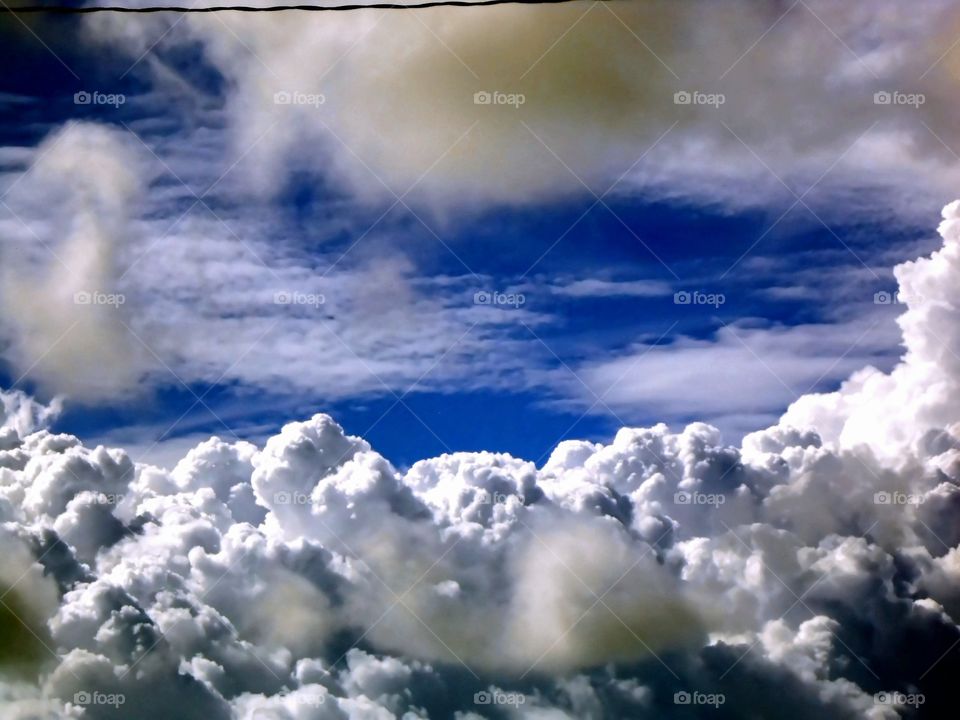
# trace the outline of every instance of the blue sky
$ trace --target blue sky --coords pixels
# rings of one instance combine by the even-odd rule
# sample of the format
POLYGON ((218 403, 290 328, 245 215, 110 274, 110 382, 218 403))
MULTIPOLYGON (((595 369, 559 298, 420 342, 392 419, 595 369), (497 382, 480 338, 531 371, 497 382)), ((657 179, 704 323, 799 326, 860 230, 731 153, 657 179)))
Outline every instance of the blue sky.
MULTIPOLYGON (((71 19, 54 19, 37 26, 48 46, 21 32, 4 49, 24 71, 5 80, 0 133, 7 186, 29 166, 32 149, 69 119, 99 123, 129 137, 144 161, 145 197, 127 246, 118 254, 119 283, 133 299, 124 310, 150 303, 156 315, 135 328, 138 349, 153 357, 134 388, 104 396, 70 398, 56 428, 90 440, 122 442, 164 463, 208 433, 261 441, 288 420, 326 411, 400 465, 449 451, 490 449, 542 461, 561 438, 608 439, 620 426, 705 420, 720 426, 729 442, 771 423, 797 395, 835 389, 851 371, 868 363, 887 370, 899 356, 895 306, 876 305, 873 293, 893 289, 892 265, 933 248, 932 226, 904 212, 891 221, 890 188, 856 167, 831 186, 840 158, 818 164, 811 174, 775 171, 749 146, 738 149, 746 190, 716 180, 711 193, 685 179, 665 188, 614 176, 522 202, 436 203, 359 196, 323 163, 276 174, 231 144, 231 82, 198 42, 161 43, 152 50, 163 62, 139 61, 119 44, 90 58, 71 19), (283 344, 274 360, 244 352, 260 328, 258 311, 221 301, 230 292, 268 293, 272 289, 325 295, 321 307, 288 307, 261 342, 283 344), (97 88, 126 97, 122 106, 74 104, 73 93, 97 88), (522 306, 477 307, 477 292, 521 294, 522 306), (723 298, 720 304, 677 304, 675 292, 723 298), (177 93, 157 75, 159 66, 185 83, 177 93), (245 181, 262 175, 270 190, 251 193, 245 181), (233 347, 211 331, 239 341, 233 347)), ((62 390, 5 354, 0 380, 48 398, 62 390)), ((528 127, 558 176, 579 175, 528 127)), ((366 158, 353 151, 337 160, 376 177, 366 158)), ((682 176, 711 178, 711 160, 705 156, 682 176)), ((656 160, 641 158, 631 169, 656 174, 656 160)), ((932 208, 941 200, 936 189, 923 196, 932 208)))

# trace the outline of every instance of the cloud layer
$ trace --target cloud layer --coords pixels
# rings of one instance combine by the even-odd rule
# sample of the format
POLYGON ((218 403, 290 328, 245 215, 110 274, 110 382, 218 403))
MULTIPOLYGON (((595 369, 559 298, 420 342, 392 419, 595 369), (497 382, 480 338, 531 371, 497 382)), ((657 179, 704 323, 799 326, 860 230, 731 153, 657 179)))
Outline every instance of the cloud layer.
MULTIPOLYGON (((141 68, 158 90, 183 99, 185 84, 177 50, 199 42, 206 60, 223 76, 224 113, 237 156, 243 153, 256 172, 246 173, 249 191, 276 193, 295 173, 309 171, 332 177, 360 199, 400 199, 440 215, 499 203, 518 204, 553 200, 584 191, 637 190, 741 204, 788 201, 820 181, 827 197, 843 192, 849 213, 859 202, 850 187, 887 189, 903 216, 912 213, 907 199, 946 202, 958 176, 942 153, 960 142, 951 118, 956 114, 956 54, 951 51, 960 19, 951 2, 926 2, 921 13, 896 2, 761 4, 662 1, 621 3, 574 3, 551 7, 442 8, 411 13, 364 13, 197 16, 132 25, 108 16, 94 17, 88 25, 91 37, 127 48, 132 60, 153 49, 141 68)), ((804 200, 816 204, 816 191, 804 200)))
POLYGON ((15 377, 34 380, 46 395, 63 394, 84 403, 124 400, 158 385, 180 387, 233 382, 280 394, 309 392, 330 401, 376 392, 404 392, 416 386, 426 389, 458 380, 461 388, 497 386, 525 371, 528 363, 503 330, 522 322, 535 328, 546 316, 522 307, 507 312, 474 303, 474 293, 496 287, 490 278, 472 274, 423 278, 401 251, 372 252, 367 248, 307 253, 269 204, 247 212, 232 205, 226 212, 214 200, 176 190, 183 197, 172 197, 167 182, 150 183, 170 167, 128 130, 91 122, 70 122, 50 133, 31 154, 26 170, 10 179, 0 216, 0 342, 15 377))
MULTIPOLYGON (((862 322, 770 331, 728 325, 712 343, 688 339, 578 366, 587 389, 617 410, 643 403, 674 415, 694 406, 706 418, 761 415, 823 379, 848 378, 836 392, 797 398, 777 424, 728 447, 713 426, 622 428, 609 443, 563 441, 542 466, 500 453, 451 453, 400 469, 325 413, 290 423, 261 446, 210 437, 168 470, 135 463, 123 449, 92 447, 48 429, 62 402, 43 405, 20 391, 0 392, 0 706, 8 718, 185 718, 259 720, 350 718, 848 718, 944 717, 953 710, 960 641, 960 200, 944 208, 939 251, 898 267, 903 358, 889 373, 867 366, 885 338, 856 355, 843 353, 862 322), (720 387, 704 387, 700 368, 709 363, 720 387)), ((350 258, 298 252, 275 216, 220 205, 161 174, 225 163, 230 198, 280 195, 300 173, 324 179, 362 205, 384 203, 452 225, 464 210, 555 201, 576 193, 644 190, 738 205, 787 201, 823 177, 822 193, 874 184, 893 193, 904 216, 956 185, 956 168, 943 162, 943 147, 960 146, 956 125, 955 6, 928 2, 922 13, 900 3, 779 5, 649 2, 425 11, 421 13, 147 18, 136 26, 104 15, 88 23, 89 36, 141 56, 154 92, 191 123, 210 110, 177 52, 193 47, 224 81, 216 96, 230 143, 203 145, 203 129, 145 146, 131 132, 72 122, 50 134, 7 184, 2 232, 2 336, 15 372, 84 402, 122 396, 169 372, 181 385, 228 383, 340 399, 382 389, 498 387, 508 375, 530 390, 544 379, 504 327, 545 321, 529 307, 503 312, 471 302, 489 277, 418 277, 400 251, 350 258)), ((666 282, 598 279, 541 284, 547 296, 567 299, 670 295, 666 282)), ((833 205, 856 217, 859 198, 841 191, 833 205)), ((321 246, 342 228, 326 228, 308 238, 321 246)))
POLYGON ((422 461, 402 472, 325 414, 288 424, 262 447, 212 438, 193 449, 170 472, 132 462, 122 450, 84 447, 76 438, 32 427, 45 414, 22 395, 5 395, 0 468, 0 512, 5 552, 0 630, 25 649, 0 689, 6 717, 301 719, 418 717, 671 718, 767 716, 852 718, 943 717, 953 702, 960 591, 958 368, 950 342, 956 333, 960 202, 945 207, 941 251, 896 269, 905 300, 903 360, 890 374, 862 370, 837 393, 803 397, 775 427, 748 436, 740 448, 721 445, 716 428, 695 422, 676 434, 665 426, 621 429, 609 444, 563 441, 542 467, 499 453, 456 453, 422 461), (869 415, 874 433, 860 431, 869 415))

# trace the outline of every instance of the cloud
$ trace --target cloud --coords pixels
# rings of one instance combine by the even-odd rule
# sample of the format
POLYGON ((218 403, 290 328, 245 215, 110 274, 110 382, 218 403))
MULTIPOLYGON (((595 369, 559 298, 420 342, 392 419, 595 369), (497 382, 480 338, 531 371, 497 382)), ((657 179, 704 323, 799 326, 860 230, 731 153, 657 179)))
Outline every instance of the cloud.
MULTIPOLYGON (((781 409, 822 384, 838 382, 867 363, 882 361, 897 341, 878 318, 868 316, 831 324, 796 325, 789 327, 759 327, 743 322, 724 326, 710 339, 680 338, 669 344, 638 345, 612 359, 600 359, 584 362, 577 370, 578 379, 570 383, 570 396, 581 395, 584 406, 598 412, 609 410, 629 418, 638 413, 646 417, 659 413, 672 417, 703 418, 734 434, 757 426, 757 417, 773 420, 781 409)), ((709 313, 713 308, 683 307, 694 312, 709 313)))
MULTIPOLYGON (((684 337, 668 348, 637 345, 626 358, 588 362, 579 374, 616 409, 638 405, 715 420, 761 415, 826 378, 850 377, 838 392, 800 397, 777 424, 730 447, 710 424, 622 428, 609 443, 562 442, 543 466, 495 453, 457 453, 420 461, 404 472, 323 413, 288 425, 260 446, 212 437, 168 469, 136 464, 125 450, 93 447, 45 427, 58 411, 16 392, 3 393, 0 438, 0 677, 3 715, 108 718, 543 717, 698 718, 708 702, 719 716, 879 718, 947 716, 957 671, 960 442, 957 413, 960 204, 945 208, 940 251, 896 269, 906 309, 900 320, 905 356, 890 372, 862 367, 888 345, 861 321, 790 329, 729 325, 711 341, 684 337)), ((896 190, 931 177, 899 202, 934 196, 957 178, 936 156, 953 140, 955 11, 944 2, 919 12, 883 2, 867 9, 812 3, 788 9, 636 3, 403 13, 380 25, 376 15, 186 19, 167 42, 197 39, 226 78, 226 115, 237 151, 249 151, 248 190, 275 192, 298 170, 329 173, 365 202, 401 192, 436 211, 551 200, 623 179, 671 197, 700 195, 736 205, 784 195, 764 164, 791 183, 815 179, 879 117, 882 125, 853 147, 833 183, 848 191, 866 166, 877 184, 896 190), (918 107, 874 105, 872 93, 917 90, 927 98, 918 107), (696 87, 725 94, 715 107, 672 100, 696 87), (677 121, 638 170, 630 164, 677 121)), ((457 340, 465 320, 478 330, 462 347, 472 378, 437 367, 436 385, 529 371, 500 329, 544 319, 525 307, 508 313, 471 303, 474 279, 436 277, 431 298, 399 255, 352 264, 318 283, 316 262, 271 244, 262 219, 234 230, 216 215, 171 228, 138 205, 138 192, 151 182, 142 149, 131 136, 100 126, 72 123, 45 140, 12 190, 4 232, 4 333, 18 370, 84 400, 123 395, 166 364, 182 384, 229 381, 296 394, 309 387, 330 398, 423 382, 422 367, 457 340), (162 240, 163 262, 150 262, 151 245, 162 240), (241 359, 221 374, 224 356, 241 359)), ((553 291, 575 297, 658 294, 663 288, 640 281, 585 279, 553 291)), ((147 23, 122 26, 137 55, 152 42, 147 23)), ((182 77, 151 57, 155 75, 182 88, 182 77)), ((161 188, 163 197, 191 201, 182 189, 161 188)))
POLYGON ((956 405, 920 394, 902 406, 902 421, 877 416, 877 442, 848 442, 845 426, 863 404, 885 402, 928 377, 946 384, 958 371, 949 352, 934 352, 930 338, 946 334, 957 273, 953 260, 957 204, 946 208, 941 251, 896 269, 904 292, 922 289, 936 311, 910 304, 901 320, 907 352, 897 368, 833 395, 804 397, 817 411, 808 427, 791 427, 787 421, 746 437, 741 447, 722 445, 718 429, 696 422, 675 433, 664 425, 621 429, 609 444, 565 440, 542 467, 501 453, 457 453, 420 461, 403 473, 325 414, 288 424, 262 447, 212 438, 192 450, 171 471, 132 463, 124 451, 84 447, 76 438, 30 427, 10 432, 0 456, 0 510, 8 553, 0 572, 11 599, 2 632, 30 626, 51 650, 18 678, 10 669, 0 699, 14 713, 37 707, 56 716, 229 718, 462 717, 699 717, 707 705, 728 718, 756 712, 800 719, 817 714, 837 718, 943 717, 952 703, 951 685, 958 669, 957 509, 960 499, 956 405), (909 421, 913 430, 893 455, 884 443, 909 421))
POLYGON ((960 339, 954 318, 960 305, 960 291, 944 278, 955 277, 960 265, 960 203, 954 202, 944 208, 939 232, 943 240, 943 247, 929 257, 901 264, 894 269, 905 310, 898 318, 905 348, 903 359, 888 375, 869 368, 856 373, 836 393, 806 396, 796 401, 784 415, 784 422, 803 427, 816 427, 825 438, 845 447, 867 444, 876 452, 892 457, 927 437, 930 430, 952 432, 957 419, 955 402, 960 392, 957 379, 960 366, 960 339))
POLYGON ((14 433, 24 436, 49 425, 59 414, 62 410, 62 399, 56 398, 47 405, 41 404, 22 391, 13 390, 11 391, 0 391, 0 409, 4 413, 0 417, 0 431, 6 431, 8 437, 12 438, 14 433))
POLYGON ((503 386, 527 370, 528 360, 506 333, 521 322, 534 327, 548 320, 547 314, 519 306, 507 312, 474 304, 475 293, 497 287, 490 278, 478 276, 419 276, 410 261, 399 252, 382 253, 331 247, 310 255, 289 236, 295 231, 270 207, 211 209, 154 177, 168 161, 194 181, 175 159, 158 160, 129 132, 98 124, 73 122, 48 136, 34 151, 30 167, 12 179, 0 226, 3 317, 0 327, 4 358, 12 363, 14 373, 39 384, 43 395, 64 395, 79 404, 119 403, 159 386, 174 386, 186 391, 197 385, 231 382, 289 396, 309 392, 333 400, 392 391, 398 394, 414 387, 445 390, 455 381, 474 387, 503 386), (188 203, 171 214, 171 201, 188 203))
POLYGON ((575 298, 608 297, 650 297, 668 295, 672 292, 671 286, 663 281, 643 280, 608 280, 597 278, 582 278, 554 286, 553 292, 559 295, 575 298))
POLYGON ((0 673, 6 677, 21 680, 31 680, 39 670, 50 667, 52 659, 49 648, 50 639, 47 623, 56 611, 59 603, 55 586, 48 580, 20 538, 8 530, 3 530, 4 556, 0 564, 0 583, 2 598, 0 605, 0 635, 3 639, 0 655, 0 673))
MULTIPOLYGON (((799 193, 830 169, 808 204, 856 217, 867 185, 897 190, 890 214, 899 222, 930 206, 955 179, 932 132, 952 147, 955 130, 948 121, 955 93, 948 29, 958 20, 950 3, 929 3, 920 14, 886 2, 870 10, 811 2, 775 11, 744 2, 737 13, 702 3, 625 3, 614 6, 575 3, 565 7, 458 9, 387 15, 371 13, 186 18, 165 34, 169 20, 152 16, 116 26, 108 15, 90 18, 87 37, 127 49, 135 60, 161 38, 139 67, 152 86, 135 104, 168 108, 173 133, 142 117, 125 117, 158 158, 127 133, 76 123, 45 140, 26 175, 13 175, 5 246, 5 336, 16 372, 41 381, 43 393, 62 392, 84 401, 113 401, 136 390, 166 384, 188 389, 219 382, 330 401, 391 391, 540 387, 580 396, 544 369, 554 361, 541 345, 511 334, 515 327, 564 318, 529 305, 509 314, 472 306, 472 297, 490 278, 423 277, 409 255, 351 250, 348 257, 331 247, 340 232, 363 233, 341 215, 306 233, 317 253, 302 253, 303 234, 265 202, 293 182, 346 191, 343 206, 395 200, 378 178, 397 192, 420 216, 459 223, 462 209, 553 201, 584 191, 578 176, 598 193, 610 187, 669 127, 674 127, 617 186, 621 193, 719 200, 724 208, 794 200, 766 166, 799 193), (179 50, 198 51, 197 68, 218 70, 226 82, 187 84, 179 50), (124 304, 73 305, 78 286, 102 286, 124 296, 124 304), (674 104, 674 92, 698 89, 726 94, 720 107, 674 104), (899 89, 926 93, 918 106, 874 105, 873 93, 899 89), (474 92, 498 89, 525 94, 523 105, 474 105, 474 92), (98 191, 96 222, 68 177, 74 170, 98 191), (34 198, 56 186, 70 198, 49 220, 34 198), (212 185, 225 192, 191 211, 193 189, 212 185), (325 301, 277 307, 277 292, 325 301), (277 92, 316 96, 316 103, 274 101, 277 92), (84 162, 100 151, 110 162, 84 162)), ((713 351, 719 373, 742 363, 756 370, 768 400, 726 383, 707 419, 736 434, 768 422, 790 396, 749 353, 723 333, 713 351)), ((693 340, 675 343, 689 363, 669 368, 676 383, 666 388, 632 386, 605 402, 621 416, 630 397, 651 403, 679 386, 676 414, 689 419, 691 363, 711 360, 693 340)), ((546 290, 570 298, 660 295, 668 289, 657 281, 594 277, 546 290)), ((793 362, 774 351, 766 355, 789 387, 804 391, 833 361, 793 362)), ((577 372, 600 394, 625 367, 594 356, 577 372)), ((834 381, 870 359, 857 354, 826 373, 834 381)), ((361 243, 386 243, 376 230, 361 243)), ((642 362, 655 368, 659 350, 642 362)))
POLYGON ((149 366, 142 349, 126 327, 126 295, 116 287, 119 257, 132 240, 131 215, 144 179, 143 162, 127 133, 92 124, 68 123, 38 146, 32 166, 9 188, 8 213, 1 250, 4 263, 2 282, 3 333, 10 346, 7 353, 18 373, 28 374, 55 392, 65 392, 82 400, 129 391, 149 366))
POLYGON ((590 189, 600 195, 622 180, 616 191, 707 199, 738 207, 785 201, 820 183, 805 202, 829 205, 839 197, 847 214, 865 210, 855 190, 882 190, 905 216, 917 217, 906 198, 926 210, 945 201, 958 176, 952 162, 943 162, 943 146, 957 147, 957 131, 948 120, 956 111, 955 60, 950 48, 960 19, 950 2, 928 2, 920 13, 892 1, 866 6, 820 2, 768 7, 739 1, 734 8, 707 3, 660 2, 593 5, 585 2, 552 7, 443 8, 411 13, 361 13, 187 18, 165 33, 170 20, 130 25, 108 17, 90 18, 89 36, 104 43, 121 41, 135 59, 161 39, 145 65, 161 90, 178 69, 176 48, 199 41, 206 61, 224 77, 226 115, 236 154, 248 153, 250 190, 274 193, 295 173, 307 170, 335 178, 361 199, 394 199, 395 194, 443 216, 457 209, 550 201, 590 189))

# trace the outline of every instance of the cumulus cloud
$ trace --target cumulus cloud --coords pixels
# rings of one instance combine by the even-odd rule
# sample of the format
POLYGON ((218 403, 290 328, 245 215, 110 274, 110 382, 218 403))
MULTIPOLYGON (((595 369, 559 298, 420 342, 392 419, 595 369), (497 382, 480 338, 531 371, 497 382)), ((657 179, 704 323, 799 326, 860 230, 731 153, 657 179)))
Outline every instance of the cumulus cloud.
POLYGON ((784 417, 784 422, 802 427, 816 427, 824 438, 846 447, 867 443, 877 452, 892 458, 924 439, 936 444, 938 436, 955 437, 960 373, 960 336, 957 331, 956 314, 960 304, 960 289, 944 279, 955 277, 960 267, 960 202, 954 202, 943 209, 939 232, 943 240, 942 248, 930 256, 899 265, 894 271, 900 286, 899 298, 905 305, 905 311, 897 319, 903 334, 904 352, 902 362, 888 375, 869 367, 855 374, 834 394, 805 396, 791 406, 784 417))
POLYGON ((0 574, 4 590, 0 632, 24 649, 12 666, 0 655, 0 700, 14 717, 315 719, 417 717, 663 718, 763 716, 861 718, 944 717, 949 711, 958 662, 960 449, 950 397, 916 392, 925 380, 949 391, 958 371, 950 353, 935 351, 931 338, 950 339, 948 318, 955 318, 957 204, 946 208, 941 251, 896 269, 904 292, 922 292, 931 305, 909 305, 901 320, 906 348, 903 362, 888 374, 869 370, 870 383, 853 380, 836 394, 804 397, 777 425, 746 437, 740 448, 721 444, 718 429, 700 422, 673 433, 666 425, 621 429, 609 444, 565 440, 542 467, 501 453, 457 453, 420 461, 403 472, 324 413, 287 425, 261 447, 213 438, 193 449, 171 470, 133 463, 122 450, 85 447, 75 438, 24 424, 8 430, 0 454, 0 514, 5 552, 0 574), (858 412, 873 412, 878 441, 862 441, 847 431, 858 412), (901 414, 889 417, 868 409, 899 401, 901 414))

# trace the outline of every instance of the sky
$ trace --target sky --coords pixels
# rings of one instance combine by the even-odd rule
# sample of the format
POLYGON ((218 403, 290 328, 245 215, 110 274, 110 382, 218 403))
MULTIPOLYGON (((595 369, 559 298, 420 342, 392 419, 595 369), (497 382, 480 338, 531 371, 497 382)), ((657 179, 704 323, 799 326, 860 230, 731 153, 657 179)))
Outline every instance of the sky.
POLYGON ((960 239, 959 13, 951 2, 696 2, 579 0, 565 4, 321 13, 0 14, 0 401, 0 536, 14 549, 0 565, 2 631, 27 629, 40 644, 10 679, 0 653, 0 701, 19 717, 172 717, 185 709, 208 718, 445 717, 510 717, 687 717, 704 703, 719 717, 770 716, 782 691, 798 717, 936 717, 949 703, 943 679, 955 671, 960 568, 958 523, 960 239))
MULTIPOLYGON (((875 305, 874 293, 894 291, 891 266, 932 247, 930 216, 951 197, 945 187, 918 188, 905 177, 886 180, 883 160, 871 168, 867 146, 917 116, 903 147, 936 141, 937 97, 916 108, 876 105, 864 111, 860 122, 804 152, 793 137, 767 138, 736 94, 782 39, 774 30, 734 64, 736 53, 721 81, 704 82, 700 64, 677 47, 663 57, 606 10, 594 9, 556 46, 532 44, 511 61, 530 70, 517 85, 530 91, 523 105, 451 107, 407 167, 364 134, 382 133, 384 147, 404 147, 422 111, 380 116, 363 92, 383 81, 375 77, 352 83, 354 65, 382 61, 363 39, 314 78, 301 77, 280 48, 256 46, 222 18, 184 22, 167 34, 150 18, 30 18, 37 28, 5 22, 7 60, 19 69, 5 80, 4 114, 7 256, 18 254, 15 242, 45 245, 21 265, 43 279, 59 272, 55 230, 23 169, 67 127, 108 129, 141 166, 135 210, 104 244, 109 258, 98 281, 126 300, 113 327, 138 357, 123 369, 102 363, 86 378, 68 363, 56 370, 9 330, 2 379, 44 397, 71 396, 56 427, 95 443, 109 439, 142 449, 143 459, 169 465, 192 440, 211 433, 261 441, 291 417, 322 409, 380 446, 399 465, 446 451, 492 449, 541 459, 562 438, 608 439, 621 425, 705 419, 721 428, 729 442, 773 422, 799 394, 836 388, 851 370, 869 363, 888 370, 900 354, 894 307, 875 305), (553 127, 553 106, 568 102, 552 78, 595 30, 613 37, 626 60, 653 66, 637 87, 598 89, 583 104, 664 90, 653 113, 644 108, 636 128, 624 120, 604 148, 602 133, 587 125, 581 142, 570 136, 595 110, 553 127), (722 106, 674 104, 670 87, 729 90, 722 106), (264 85, 316 99, 314 105, 248 105, 264 85), (272 308, 250 303, 287 290, 315 303, 272 308), (478 179, 459 179, 450 150, 468 152, 478 179), (477 306, 476 293, 514 294, 513 302, 477 306), (668 147, 690 153, 671 169, 657 151, 668 147), (499 156, 498 143, 518 148, 516 162, 499 156), (700 293, 689 306, 675 303, 674 293, 700 293), (99 93, 89 105, 74 102, 77 92, 99 93), (716 401, 705 409, 699 402, 707 388, 716 401), (723 162, 697 143, 714 143, 723 162), (893 211, 890 194, 909 207, 893 211)), ((476 48, 456 49, 420 21, 403 20, 442 83, 486 87, 473 76, 510 77, 493 59, 461 59, 476 48)), ((860 56, 819 24, 813 11, 796 8, 781 19, 782 32, 808 33, 847 66, 834 72, 878 75, 887 59, 860 56)), ((811 104, 843 92, 792 78, 811 104)), ((831 132, 825 116, 809 135, 831 132)), ((73 348, 69 336, 54 354, 73 348)))

